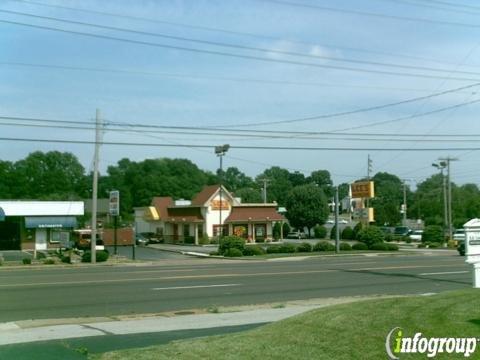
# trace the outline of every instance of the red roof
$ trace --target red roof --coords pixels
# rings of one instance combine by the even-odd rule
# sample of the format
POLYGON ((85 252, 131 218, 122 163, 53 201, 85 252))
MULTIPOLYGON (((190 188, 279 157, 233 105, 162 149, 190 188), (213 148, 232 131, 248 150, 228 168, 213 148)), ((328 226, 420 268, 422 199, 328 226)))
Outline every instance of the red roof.
POLYGON ((173 222, 203 222, 204 219, 201 213, 200 207, 170 207, 166 210, 168 211, 168 218, 163 219, 166 221, 173 222))
POLYGON ((229 216, 225 222, 235 222, 262 221, 283 221, 285 220, 284 216, 278 213, 275 206, 261 206, 258 205, 254 206, 245 206, 233 207, 231 212, 229 216))
POLYGON ((152 207, 153 205, 156 209, 159 216, 162 220, 168 216, 167 208, 175 203, 171 197, 154 197, 152 201, 152 207))
POLYGON ((192 201, 192 205, 194 205, 203 206, 218 190, 220 186, 221 185, 211 185, 203 188, 202 191, 195 196, 192 201))

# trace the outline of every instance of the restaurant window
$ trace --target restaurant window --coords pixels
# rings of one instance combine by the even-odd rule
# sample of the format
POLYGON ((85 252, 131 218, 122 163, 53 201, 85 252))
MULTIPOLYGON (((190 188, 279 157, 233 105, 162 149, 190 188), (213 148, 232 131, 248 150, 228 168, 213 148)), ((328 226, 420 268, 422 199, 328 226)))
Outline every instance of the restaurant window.
POLYGON ((221 229, 223 229, 223 233, 222 236, 227 236, 228 234, 228 227, 225 225, 213 225, 213 236, 220 236, 221 229))

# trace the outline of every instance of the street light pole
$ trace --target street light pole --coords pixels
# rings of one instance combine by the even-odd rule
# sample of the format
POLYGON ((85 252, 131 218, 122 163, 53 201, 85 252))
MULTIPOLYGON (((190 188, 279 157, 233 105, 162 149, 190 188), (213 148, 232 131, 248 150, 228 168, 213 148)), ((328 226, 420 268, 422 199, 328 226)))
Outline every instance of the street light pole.
POLYGON ((220 169, 219 178, 220 182, 219 193, 220 200, 219 207, 219 225, 220 233, 219 238, 223 237, 222 211, 222 200, 223 172, 223 157, 226 153, 230 147, 229 143, 224 145, 215 147, 215 153, 220 159, 220 169))

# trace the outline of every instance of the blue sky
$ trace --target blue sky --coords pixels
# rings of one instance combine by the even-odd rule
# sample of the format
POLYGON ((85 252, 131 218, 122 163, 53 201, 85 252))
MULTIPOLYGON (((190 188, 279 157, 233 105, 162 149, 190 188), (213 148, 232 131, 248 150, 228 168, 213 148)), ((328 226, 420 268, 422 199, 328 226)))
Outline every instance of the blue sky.
MULTIPOLYGON (((36 0, 37 3, 6 0, 0 2, 0 9, 180 37, 347 60, 357 60, 446 70, 441 72, 349 63, 323 58, 311 58, 222 47, 89 27, 24 16, 0 11, 0 20, 17 22, 168 45, 262 57, 273 61, 259 61, 155 47, 81 36, 0 22, 0 116, 27 117, 93 122, 96 108, 100 108, 105 121, 180 126, 229 126, 234 131, 236 125, 295 119, 391 103, 473 84, 480 79, 480 8, 475 1, 462 0, 465 7, 448 5, 426 0, 385 0, 351 1, 291 0, 290 3, 317 5, 322 9, 261 0, 193 1, 36 0), (326 65, 442 76, 446 79, 398 76, 281 63, 285 60, 326 65), (137 73, 112 73, 19 66, 11 63, 20 63, 132 71, 137 73), (422 22, 353 14, 348 11, 427 19, 422 22), (130 16, 117 17, 39 5, 40 3, 130 16), (454 25, 434 23, 429 20, 464 24, 454 25), (346 11, 327 11, 328 7, 346 11), (455 77, 470 78, 459 82, 455 77)), ((460 160, 453 165, 453 180, 458 183, 479 182, 478 152, 458 151, 416 152, 396 151, 259 151, 235 149, 235 145, 383 148, 466 147, 477 146, 477 139, 455 143, 418 141, 425 134, 480 134, 477 103, 432 115, 351 131, 400 135, 418 134, 417 141, 394 142, 390 140, 372 141, 339 140, 311 139, 249 139, 218 135, 206 137, 177 134, 104 133, 105 141, 161 143, 218 144, 229 143, 233 146, 225 160, 225 166, 235 166, 253 177, 272 164, 307 173, 317 169, 329 169, 336 183, 348 182, 366 175, 367 153, 372 157, 374 172, 385 171, 420 181, 434 173, 431 163, 441 156, 458 156, 460 160)), ((409 116, 480 99, 477 87, 381 110, 345 116, 284 124, 246 127, 253 130, 331 131, 409 116)), ((135 160, 156 157, 178 157, 191 159, 202 168, 215 171, 218 161, 212 151, 195 149, 104 146, 101 150, 101 170, 125 157, 135 160)), ((15 161, 36 150, 57 150, 74 152, 89 171, 92 167, 93 146, 81 145, 0 141, 1 159, 15 161)), ((1 137, 94 140, 93 132, 0 125, 1 137)))

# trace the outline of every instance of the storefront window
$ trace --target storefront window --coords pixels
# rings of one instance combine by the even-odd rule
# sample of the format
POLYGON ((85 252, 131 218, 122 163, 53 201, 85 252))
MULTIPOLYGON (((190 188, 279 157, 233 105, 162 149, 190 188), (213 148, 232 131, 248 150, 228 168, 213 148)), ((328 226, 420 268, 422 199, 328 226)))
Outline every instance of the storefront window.
POLYGON ((239 225, 235 225, 233 228, 233 234, 236 236, 244 238, 247 238, 248 234, 248 229, 246 224, 243 224, 239 225))

